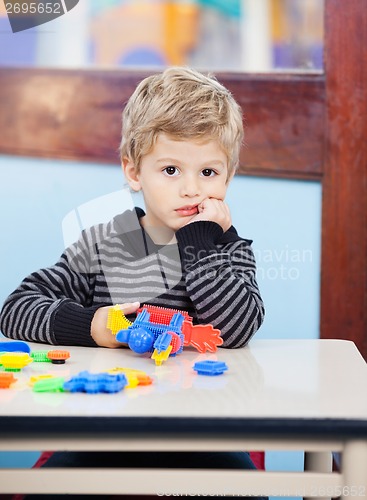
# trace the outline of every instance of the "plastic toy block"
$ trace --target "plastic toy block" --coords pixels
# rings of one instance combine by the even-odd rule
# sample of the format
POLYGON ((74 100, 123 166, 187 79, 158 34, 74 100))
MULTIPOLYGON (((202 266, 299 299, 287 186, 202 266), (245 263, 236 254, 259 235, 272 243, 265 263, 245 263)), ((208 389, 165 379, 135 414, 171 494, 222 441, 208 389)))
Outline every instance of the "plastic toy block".
POLYGON ((13 373, 6 373, 2 372, 4 373, 0 373, 0 389, 9 388, 11 384, 12 384, 18 380, 15 378, 13 373))
MULTIPOLYGON (((116 339, 121 342, 128 342, 130 348, 136 352, 148 352, 153 350, 153 344, 162 333, 173 331, 175 333, 180 334, 183 321, 184 321, 184 316, 180 313, 174 313, 168 324, 151 322, 150 314, 146 308, 144 308, 138 315, 133 324, 126 330, 122 330, 117 333, 116 339), (143 351, 138 341, 139 351, 135 350, 134 346, 138 338, 142 337, 147 334, 152 340, 150 348, 143 351), (130 346, 131 338, 133 341, 130 346), (132 333, 136 330, 136 334, 132 333), (150 335, 154 335, 151 338, 150 335)), ((148 345, 148 336, 146 342, 146 348, 148 345)))
MULTIPOLYGON (((163 352, 161 351, 166 351, 170 345, 172 340, 172 334, 168 333, 169 332, 164 332, 157 338, 153 345, 154 349, 159 353, 163 352)), ((172 345, 171 350, 171 352, 173 347, 172 345)))
POLYGON ((183 334, 179 334, 172 332, 168 332, 171 334, 172 338, 170 345, 172 346, 172 350, 171 351, 170 356, 176 356, 174 355, 179 354, 183 351, 184 341, 184 336, 183 334))
MULTIPOLYGON (((167 358, 168 338, 167 334, 171 335, 170 346, 170 355, 174 356, 182 352, 184 346, 192 346, 200 352, 215 352, 218 346, 223 345, 223 340, 220 336, 220 330, 216 329, 211 325, 193 325, 193 320, 186 311, 180 311, 173 309, 149 305, 145 305, 138 310, 138 314, 134 322, 127 327, 120 330, 116 333, 116 340, 122 343, 127 343, 132 350, 138 353, 153 352, 152 360, 155 358, 156 364, 160 364, 167 358)), ((109 324, 112 326, 112 319, 109 324)))
POLYGON ((128 389, 132 389, 136 388, 139 384, 139 380, 137 376, 131 373, 125 373, 125 375, 127 379, 127 384, 125 387, 128 389))
POLYGON ((118 373, 114 375, 107 373, 100 373, 94 374, 87 371, 84 371, 73 377, 68 381, 64 383, 64 390, 72 392, 84 392, 92 394, 101 392, 110 393, 115 393, 121 391, 127 384, 127 379, 124 373, 118 373))
POLYGON ((113 393, 115 393, 120 391, 129 383, 125 374, 119 374, 113 375, 103 374, 105 375, 102 381, 101 386, 102 392, 113 393))
POLYGON ((108 371, 108 373, 114 374, 119 373, 124 373, 128 379, 129 386, 127 384, 126 388, 132 388, 132 386, 130 386, 130 377, 136 378, 137 382, 138 380, 138 385, 149 385, 153 383, 153 379, 144 372, 140 370, 133 369, 129 368, 117 367, 113 369, 108 371))
POLYGON ((50 350, 52 351, 48 351, 47 355, 53 364, 64 364, 67 359, 71 357, 69 351, 59 350, 50 350))
POLYGON ((27 365, 32 362, 32 358, 26 353, 14 353, 10 354, 6 353, 1 355, 0 359, 0 363, 2 364, 5 371, 9 371, 18 372, 27 365))
POLYGON ((141 374, 137 375, 139 385, 147 386, 145 385, 150 385, 153 383, 153 379, 149 376, 146 374, 141 374))
POLYGON ((114 375, 118 373, 124 373, 127 379, 127 385, 124 387, 127 389, 131 389, 135 388, 139 385, 139 381, 137 375, 132 371, 134 370, 122 369, 115 369, 111 370, 108 370, 107 373, 114 375))
POLYGON ((128 340, 128 345, 130 349, 137 353, 143 353, 151 351, 154 341, 155 337, 154 332, 142 327, 138 327, 130 330, 130 334, 128 340))
POLYGON ((193 367, 194 370, 200 375, 205 375, 214 376, 219 375, 224 373, 224 371, 228 370, 228 368, 225 362, 206 360, 207 361, 196 362, 193 367))
POLYGON ((127 345, 129 340, 131 331, 130 329, 123 329, 119 331, 118 331, 115 336, 116 340, 127 345))
POLYGON ((157 306, 147 304, 138 309, 138 313, 142 312, 143 309, 147 310, 150 316, 150 321, 154 323, 169 325, 171 320, 174 315, 178 313, 184 316, 184 320, 191 321, 192 323, 192 319, 186 311, 184 311, 157 306))
POLYGON ((37 382, 41 380, 45 380, 47 379, 54 378, 54 375, 48 374, 40 374, 42 375, 37 375, 30 377, 29 384, 32 387, 37 382))
POLYGON ((88 371, 83 371, 78 374, 74 376, 70 379, 64 383, 64 389, 65 391, 74 392, 84 392, 84 387, 87 382, 89 375, 90 375, 88 371))
POLYGON ((144 309, 150 313, 150 321, 154 323, 159 323, 169 325, 174 315, 178 313, 184 317, 180 333, 182 333, 184 337, 184 346, 192 346, 200 352, 203 353, 207 351, 211 352, 215 352, 218 346, 223 345, 223 340, 220 336, 220 330, 216 329, 211 325, 193 325, 193 318, 185 311, 181 311, 157 306, 145 305, 137 311, 139 312, 144 309))
POLYGON ((22 352, 30 354, 31 353, 31 349, 29 345, 25 342, 21 341, 0 341, 0 352, 4 353, 5 352, 22 352))
POLYGON ((51 360, 48 356, 48 351, 33 351, 32 353, 31 351, 31 356, 34 362, 51 362, 51 360))
POLYGON ((190 333, 188 330, 186 331, 184 344, 185 346, 190 345, 196 348, 199 352, 204 353, 207 351, 212 352, 216 352, 218 346, 223 345, 223 340, 220 336, 221 332, 219 329, 215 329, 210 323, 206 325, 192 325, 190 333))
POLYGON ((120 330, 124 330, 128 328, 133 323, 128 320, 122 311, 120 305, 116 305, 110 308, 108 312, 107 327, 113 335, 116 335, 120 330))
POLYGON ((162 362, 167 360, 169 356, 172 349, 172 347, 170 344, 169 346, 165 351, 159 352, 156 350, 154 350, 153 355, 152 353, 151 359, 154 359, 157 366, 159 366, 163 363, 162 362))
POLYGON ((50 377, 52 378, 48 378, 40 379, 33 384, 33 391, 36 392, 64 392, 64 388, 65 378, 63 377, 50 377))

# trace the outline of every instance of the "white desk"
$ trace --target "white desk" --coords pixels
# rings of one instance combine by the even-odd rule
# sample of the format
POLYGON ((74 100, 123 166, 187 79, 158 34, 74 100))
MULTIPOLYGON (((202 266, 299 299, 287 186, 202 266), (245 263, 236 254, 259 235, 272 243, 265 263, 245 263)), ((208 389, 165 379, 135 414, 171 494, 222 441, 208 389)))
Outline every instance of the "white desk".
MULTIPOLYGON (((232 351, 221 349, 215 354, 202 355, 189 350, 157 367, 152 360, 129 351, 70 347, 71 358, 63 365, 33 363, 22 371, 14 388, 0 390, 0 450, 82 450, 86 451, 129 450, 155 451, 160 450, 234 451, 239 450, 306 450, 307 472, 275 472, 228 470, 93 469, 93 475, 89 469, 8 469, 0 471, 0 493, 112 493, 148 494, 167 493, 222 495, 264 494, 274 496, 294 495, 308 497, 367 497, 367 366, 352 342, 333 340, 253 340, 247 348, 232 351), (68 377, 85 369, 98 372, 121 366, 144 370, 154 378, 154 385, 125 390, 119 394, 34 393, 27 384, 30 376, 39 373, 51 373, 68 377), (191 366, 199 359, 218 359, 227 363, 229 370, 218 377, 198 376, 191 366), (342 452, 343 467, 340 473, 331 472, 330 451, 342 452)), ((32 350, 43 350, 44 346, 31 343, 32 350)))

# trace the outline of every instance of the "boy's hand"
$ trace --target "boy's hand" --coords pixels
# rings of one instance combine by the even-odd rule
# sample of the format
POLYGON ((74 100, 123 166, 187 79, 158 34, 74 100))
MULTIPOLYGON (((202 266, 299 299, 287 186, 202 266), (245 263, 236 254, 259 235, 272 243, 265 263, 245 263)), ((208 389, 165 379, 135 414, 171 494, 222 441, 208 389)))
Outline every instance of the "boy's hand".
MULTIPOLYGON (((113 348, 121 347, 122 344, 115 339, 115 337, 107 327, 108 311, 114 306, 105 306, 96 310, 93 317, 91 325, 91 335, 94 340, 99 346, 113 348)), ((126 303, 120 305, 121 309, 124 314, 129 314, 133 313, 139 309, 140 305, 139 301, 132 303, 126 303)))
POLYGON ((228 205, 223 201, 218 199, 212 198, 206 198, 198 207, 199 213, 192 218, 188 223, 200 221, 212 221, 218 223, 222 228, 225 233, 232 225, 230 211, 228 205))

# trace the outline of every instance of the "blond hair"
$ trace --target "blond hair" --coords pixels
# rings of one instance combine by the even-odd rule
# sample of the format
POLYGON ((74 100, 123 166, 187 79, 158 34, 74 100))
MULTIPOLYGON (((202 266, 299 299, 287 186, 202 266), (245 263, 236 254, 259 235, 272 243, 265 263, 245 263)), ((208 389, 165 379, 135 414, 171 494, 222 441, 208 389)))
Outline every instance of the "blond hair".
POLYGON ((178 140, 217 140, 227 156, 228 162, 228 178, 238 165, 240 149, 243 138, 242 110, 229 91, 212 76, 206 76, 190 68, 176 67, 171 67, 160 73, 147 77, 139 84, 128 101, 122 115, 122 138, 119 150, 121 159, 127 158, 134 163, 135 167, 139 171, 142 157, 151 151, 159 134, 164 133, 178 140))

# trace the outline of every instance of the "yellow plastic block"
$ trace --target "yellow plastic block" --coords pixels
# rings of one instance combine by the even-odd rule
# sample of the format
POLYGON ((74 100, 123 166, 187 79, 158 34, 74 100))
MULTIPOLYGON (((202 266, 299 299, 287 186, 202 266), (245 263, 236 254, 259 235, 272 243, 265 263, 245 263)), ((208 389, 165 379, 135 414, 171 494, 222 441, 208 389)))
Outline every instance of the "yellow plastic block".
POLYGON ((42 374, 40 375, 32 376, 29 381, 29 384, 32 388, 34 385, 34 384, 40 380, 51 379, 49 378, 54 378, 54 375, 48 374, 42 374))
POLYGON ((143 371, 139 370, 130 368, 121 367, 117 367, 110 370, 106 373, 114 374, 119 373, 123 373, 126 375, 128 382, 127 388, 134 388, 139 385, 149 385, 154 381, 143 371))
POLYGON ((107 325, 107 329, 111 330, 112 335, 116 335, 121 329, 127 329, 133 322, 129 321, 123 313, 119 305, 115 305, 109 309, 108 314, 107 325))
POLYGON ((2 354, 0 358, 0 364, 2 364, 4 369, 8 371, 19 371, 33 361, 31 357, 30 357, 28 353, 14 353, 10 354, 2 354))
POLYGON ((155 360, 155 364, 159 366, 163 363, 162 362, 167 360, 172 349, 172 345, 169 345, 168 348, 160 353, 155 349, 151 358, 155 360))

